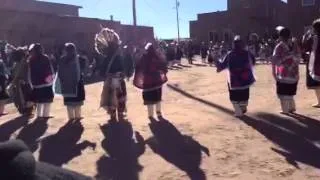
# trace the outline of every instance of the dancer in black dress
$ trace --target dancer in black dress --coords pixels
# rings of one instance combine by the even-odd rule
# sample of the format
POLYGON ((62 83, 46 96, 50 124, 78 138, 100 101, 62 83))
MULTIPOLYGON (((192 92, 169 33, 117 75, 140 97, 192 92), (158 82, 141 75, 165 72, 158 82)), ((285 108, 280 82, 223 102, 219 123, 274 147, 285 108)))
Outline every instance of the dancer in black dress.
POLYGON ((77 53, 76 46, 72 43, 65 43, 64 54, 58 62, 57 71, 57 79, 55 83, 55 87, 56 93, 61 94, 64 98, 64 104, 67 108, 68 116, 69 120, 77 120, 81 118, 81 107, 84 103, 85 97, 85 92, 83 76, 84 76, 79 57, 77 53))

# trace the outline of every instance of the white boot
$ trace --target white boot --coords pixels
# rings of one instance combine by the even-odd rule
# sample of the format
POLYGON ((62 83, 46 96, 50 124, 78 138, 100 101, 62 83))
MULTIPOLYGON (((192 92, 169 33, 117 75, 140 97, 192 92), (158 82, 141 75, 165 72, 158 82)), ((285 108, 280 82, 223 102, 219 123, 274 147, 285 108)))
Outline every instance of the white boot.
POLYGON ((286 99, 280 99, 281 106, 282 112, 282 113, 286 114, 289 113, 290 109, 289 110, 290 106, 289 108, 290 104, 290 101, 286 99))
POLYGON ((162 113, 161 102, 158 102, 156 105, 156 112, 158 117, 162 117, 162 113))
POLYGON ((149 118, 153 118, 154 116, 154 106, 152 105, 147 105, 148 111, 148 116, 149 118))
POLYGON ((296 112, 296 104, 294 99, 293 97, 290 101, 290 107, 289 111, 292 113, 296 112))
POLYGON ((71 106, 67 106, 67 112, 69 121, 70 120, 74 120, 75 118, 75 112, 73 107, 71 106))
POLYGON ((81 119, 81 106, 77 106, 76 108, 75 106, 75 118, 77 119, 81 119))
POLYGON ((235 102, 234 101, 233 106, 235 110, 235 117, 242 117, 243 116, 243 112, 239 103, 237 102, 235 102))
POLYGON ((40 118, 44 117, 43 111, 44 107, 44 104, 40 103, 39 102, 36 106, 37 113, 37 117, 40 118))
POLYGON ((320 108, 320 89, 315 89, 315 93, 317 98, 317 104, 314 104, 313 107, 318 108, 320 108))
POLYGON ((50 117, 50 113, 51 103, 45 103, 43 107, 43 117, 48 118, 50 117))

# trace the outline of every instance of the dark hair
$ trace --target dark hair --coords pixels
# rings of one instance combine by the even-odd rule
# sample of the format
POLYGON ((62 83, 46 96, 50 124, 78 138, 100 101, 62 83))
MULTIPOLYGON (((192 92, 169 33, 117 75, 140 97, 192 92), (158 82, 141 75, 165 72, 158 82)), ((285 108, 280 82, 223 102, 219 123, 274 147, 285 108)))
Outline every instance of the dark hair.
POLYGON ((37 43, 30 45, 29 51, 32 52, 33 52, 38 55, 42 54, 43 53, 43 49, 40 43, 37 43))
POLYGON ((284 38, 282 39, 288 40, 289 39, 291 35, 291 32, 288 28, 284 28, 280 30, 279 33, 279 37, 284 38))
POLYGON ((68 53, 75 52, 76 50, 76 46, 72 43, 66 43, 65 46, 65 51, 68 53))
POLYGON ((312 26, 315 31, 316 34, 320 35, 320 19, 317 19, 313 22, 312 26))

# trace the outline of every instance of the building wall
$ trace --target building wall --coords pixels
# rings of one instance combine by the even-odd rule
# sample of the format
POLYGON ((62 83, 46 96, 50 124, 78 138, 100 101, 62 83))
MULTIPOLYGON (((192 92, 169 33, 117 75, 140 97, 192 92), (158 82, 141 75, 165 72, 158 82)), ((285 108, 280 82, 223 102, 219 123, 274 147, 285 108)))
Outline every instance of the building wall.
MULTIPOLYGON (((0 10, 0 35, 0 39, 8 40, 8 42, 18 46, 24 45, 28 45, 32 43, 39 42, 44 45, 45 49, 50 52, 59 46, 67 42, 74 42, 80 50, 84 50, 88 52, 94 52, 94 38, 96 33, 100 31, 100 25, 113 29, 121 35, 122 34, 127 35, 120 38, 126 43, 132 35, 130 26, 126 25, 122 25, 117 21, 112 21, 89 18, 85 18, 65 16, 60 16, 42 13, 28 12, 5 10, 0 10)), ((143 27, 137 26, 137 39, 144 39, 153 40, 153 28, 149 27, 143 27)))
POLYGON ((254 32, 258 33, 261 37, 265 36, 270 35, 275 27, 279 25, 286 25, 287 19, 287 11, 286 4, 280 0, 235 0, 228 0, 228 9, 227 11, 199 14, 197 20, 190 22, 190 37, 199 41, 203 41, 207 42, 213 38, 209 38, 210 32, 217 33, 219 37, 217 41, 220 41, 232 38, 234 35, 238 34, 246 38, 250 32, 254 32), (226 34, 230 34, 228 38, 224 38, 226 34))
POLYGON ((0 5, 1 3, 0 9, 8 10, 12 10, 30 12, 39 12, 51 14, 60 15, 79 16, 79 12, 78 11, 80 7, 78 6, 63 4, 46 2, 31 0, 0 0, 0 5))
POLYGON ((314 19, 320 18, 320 2, 319 0, 315 0, 315 5, 313 6, 305 6, 307 7, 302 6, 302 0, 288 0, 289 17, 290 23, 289 27, 290 27, 293 33, 293 35, 297 36, 301 36, 304 32, 305 31, 305 27, 310 26, 311 26, 314 19))

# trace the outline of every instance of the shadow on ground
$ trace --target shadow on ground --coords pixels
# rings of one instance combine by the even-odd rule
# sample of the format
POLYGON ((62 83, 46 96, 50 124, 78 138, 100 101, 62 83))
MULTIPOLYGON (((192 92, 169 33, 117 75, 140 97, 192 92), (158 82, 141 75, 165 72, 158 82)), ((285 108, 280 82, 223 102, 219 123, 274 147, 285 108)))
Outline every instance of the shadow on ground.
POLYGON ((25 116, 21 116, 19 117, 18 117, 8 121, 7 122, 0 125, 0 142, 9 140, 12 134, 19 129, 27 125, 29 120, 29 117, 25 116))
POLYGON ((203 146, 198 142, 191 137, 181 134, 177 128, 167 120, 163 118, 159 121, 153 120, 149 125, 154 137, 149 138, 146 142, 154 152, 158 154, 167 161, 187 173, 191 180, 206 180, 205 172, 200 168, 202 157, 202 152, 206 153, 209 157, 209 149, 203 146))
POLYGON ((82 132, 83 134, 84 129, 80 121, 78 120, 76 121, 70 121, 61 128, 59 130, 56 134, 47 137, 41 140, 41 148, 39 154, 39 161, 46 162, 57 166, 61 166, 67 163, 74 158, 81 155, 81 151, 89 147, 95 150, 96 144, 88 141, 77 142, 81 139, 82 132))
POLYGON ((234 113, 233 111, 227 108, 215 103, 202 99, 191 94, 183 90, 176 86, 171 84, 167 84, 167 87, 172 90, 186 97, 199 102, 213 108, 218 109, 218 110, 230 115, 233 115, 234 113))
POLYGON ((107 154, 101 157, 97 162, 97 173, 96 178, 102 180, 108 179, 123 180, 139 180, 139 173, 144 168, 139 164, 138 159, 145 151, 145 143, 143 138, 138 132, 134 132, 132 126, 129 122, 125 121, 121 122, 117 122, 109 121, 109 123, 100 127, 101 130, 105 138, 101 143, 102 147, 106 152, 107 154))
POLYGON ((317 168, 320 168, 320 121, 312 118, 297 114, 292 114, 287 117, 266 113, 257 113, 255 118, 251 117, 243 117, 242 120, 248 125, 254 128, 268 139, 279 146, 276 148, 272 148, 273 150, 286 158, 287 162, 291 164, 297 168, 299 168, 298 162, 304 163, 317 168))
POLYGON ((33 153, 34 152, 38 149, 39 144, 38 143, 38 139, 43 135, 44 135, 48 128, 48 122, 49 118, 36 118, 33 122, 27 125, 21 130, 16 138, 21 140, 25 142, 33 153))

